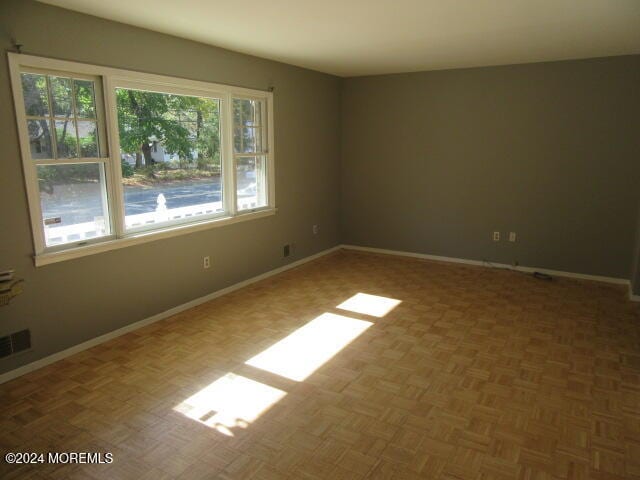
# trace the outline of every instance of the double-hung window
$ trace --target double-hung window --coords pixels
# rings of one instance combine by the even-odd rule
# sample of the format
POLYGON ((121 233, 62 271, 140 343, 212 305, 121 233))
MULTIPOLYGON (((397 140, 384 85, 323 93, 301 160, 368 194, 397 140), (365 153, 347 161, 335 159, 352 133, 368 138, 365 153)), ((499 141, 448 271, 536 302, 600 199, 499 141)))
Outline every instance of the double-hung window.
POLYGON ((267 197, 267 159, 268 152, 266 148, 265 136, 266 114, 263 103, 260 99, 253 98, 233 98, 233 122, 234 158, 236 171, 237 211, 245 211, 264 206, 268 204, 267 197))
POLYGON ((43 264, 177 234, 268 215, 275 212, 272 93, 17 54, 9 54, 17 121, 33 232, 36 264, 43 264))

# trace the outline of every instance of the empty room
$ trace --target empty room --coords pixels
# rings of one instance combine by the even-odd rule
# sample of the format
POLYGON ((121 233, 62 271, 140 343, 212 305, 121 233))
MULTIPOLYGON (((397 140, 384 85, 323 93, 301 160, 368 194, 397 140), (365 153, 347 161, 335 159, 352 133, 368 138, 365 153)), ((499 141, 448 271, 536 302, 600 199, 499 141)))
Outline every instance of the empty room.
POLYGON ((0 479, 164 480, 255 479, 640 480, 640 0, 352 0, 345 1, 5 0, 0 2, 0 418, 0 479))

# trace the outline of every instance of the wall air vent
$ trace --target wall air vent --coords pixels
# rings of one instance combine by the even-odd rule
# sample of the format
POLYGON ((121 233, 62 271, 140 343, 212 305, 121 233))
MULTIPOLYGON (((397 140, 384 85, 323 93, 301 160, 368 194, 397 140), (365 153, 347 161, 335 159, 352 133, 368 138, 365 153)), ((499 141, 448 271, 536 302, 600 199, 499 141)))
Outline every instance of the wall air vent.
POLYGON ((27 350, 31 348, 31 338, 29 329, 26 329, 0 338, 0 358, 2 358, 27 350))

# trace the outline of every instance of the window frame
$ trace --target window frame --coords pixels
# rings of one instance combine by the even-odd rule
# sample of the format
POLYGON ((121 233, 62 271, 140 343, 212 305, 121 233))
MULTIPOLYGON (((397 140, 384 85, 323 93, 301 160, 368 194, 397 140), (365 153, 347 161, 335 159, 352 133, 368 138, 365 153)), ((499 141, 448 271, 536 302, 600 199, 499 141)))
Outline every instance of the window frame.
MULTIPOLYGON (((276 214, 273 108, 273 92, 122 69, 10 52, 8 56, 14 104, 33 239, 35 265, 38 266, 169 237, 276 214), (115 99, 115 88, 133 88, 167 93, 216 98, 220 101, 221 176, 223 212, 199 216, 187 222, 182 219, 161 223, 151 228, 126 229, 124 197, 120 161, 119 131, 115 99), (37 163, 31 156, 20 73, 27 71, 38 73, 83 77, 95 79, 96 119, 104 124, 99 128, 100 156, 92 160, 103 165, 107 185, 106 190, 110 234, 98 238, 46 247, 37 172, 37 163), (263 102, 266 147, 260 155, 266 158, 266 206, 237 211, 236 156, 233 144, 233 98, 258 100, 263 102), (103 158, 105 148, 108 156, 103 158)), ((87 160, 79 157, 52 161, 57 164, 82 163, 87 160)))
MULTIPOLYGON (((227 168, 226 162, 228 156, 227 146, 223 138, 226 127, 223 117, 226 102, 230 100, 226 94, 218 89, 210 89, 206 90, 192 88, 178 87, 154 81, 144 81, 121 77, 110 77, 109 88, 105 88, 109 103, 115 107, 116 103, 116 89, 120 88, 176 95, 195 96, 213 98, 219 100, 220 109, 221 161, 221 172, 223 213, 221 212, 198 216, 196 221, 204 221, 227 217, 231 212, 228 205, 229 192, 226 191, 225 181, 227 168)), ((175 226, 192 224, 193 220, 184 219, 172 220, 155 225, 127 228, 126 224, 125 201, 121 172, 119 169, 113 168, 115 174, 112 182, 114 186, 114 215, 116 223, 122 231, 122 236, 128 236, 170 228, 175 226)), ((110 150, 116 149, 120 153, 119 127, 117 117, 112 110, 112 123, 108 124, 111 132, 110 150)))
MULTIPOLYGON (((255 157, 257 162, 258 157, 264 157, 268 157, 271 144, 269 136, 271 130, 268 116, 269 111, 266 105, 261 109, 260 116, 261 118, 259 127, 263 129, 261 141, 261 150, 249 152, 236 152, 232 137, 231 151, 233 172, 232 173, 234 183, 233 188, 235 193, 233 207, 236 215, 243 215, 248 214, 265 207, 260 207, 245 209, 238 209, 237 188, 237 162, 239 158, 250 158, 255 157), (265 138, 267 143, 266 149, 264 144, 265 138)), ((269 160, 267 158, 266 187, 267 191, 265 196, 268 206, 270 203, 270 194, 272 181, 269 176, 272 169, 269 160)), ((233 135, 236 126, 233 122, 233 99, 259 101, 259 97, 244 95, 234 95, 231 102, 232 124, 231 130, 233 135)))

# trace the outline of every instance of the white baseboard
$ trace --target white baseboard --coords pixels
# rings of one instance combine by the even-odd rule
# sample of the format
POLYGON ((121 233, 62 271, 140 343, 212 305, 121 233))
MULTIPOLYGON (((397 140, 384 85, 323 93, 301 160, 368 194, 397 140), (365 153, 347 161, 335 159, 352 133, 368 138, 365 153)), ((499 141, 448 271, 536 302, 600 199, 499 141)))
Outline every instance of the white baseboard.
POLYGON ((420 253, 392 250, 343 244, 341 247, 344 249, 401 256, 454 263, 458 263, 495 268, 508 268, 519 271, 526 272, 538 272, 556 276, 589 280, 624 285, 630 285, 629 280, 620 278, 585 274, 553 270, 541 268, 522 266, 514 267, 511 265, 493 262, 489 263, 483 261, 425 254, 420 253))
MULTIPOLYGON (((511 265, 495 263, 488 264, 482 261, 417 253, 351 245, 340 245, 328 249, 259 275, 169 309, 165 311, 89 340, 64 350, 40 359, 0 375, 0 384, 4 383, 18 377, 115 338, 161 320, 259 281, 304 264, 341 249, 351 250, 432 260, 488 267, 513 268, 511 265)), ((630 286, 630 282, 625 279, 560 271, 519 266, 517 270, 525 272, 531 272, 536 271, 552 275, 572 278, 585 279, 630 286)), ((633 295, 630 290, 629 296, 631 301, 640 302, 640 295, 633 295)))
POLYGON ((18 377, 85 350, 125 334, 161 320, 224 295, 259 281, 309 262, 338 250, 342 247, 336 246, 256 276, 190 301, 165 311, 94 338, 69 348, 30 363, 0 375, 0 384, 4 383, 18 377))

